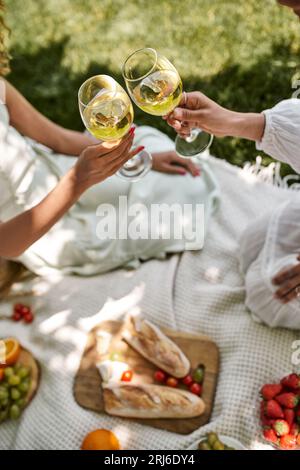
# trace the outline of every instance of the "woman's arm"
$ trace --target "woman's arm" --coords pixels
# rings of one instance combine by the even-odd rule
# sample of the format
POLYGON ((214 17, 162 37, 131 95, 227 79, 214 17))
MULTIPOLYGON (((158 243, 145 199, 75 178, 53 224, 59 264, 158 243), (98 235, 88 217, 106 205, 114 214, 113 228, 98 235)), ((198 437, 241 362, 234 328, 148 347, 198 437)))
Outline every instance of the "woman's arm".
POLYGON ((251 113, 240 113, 229 110, 221 106, 200 92, 186 93, 181 103, 181 107, 176 108, 170 115, 165 117, 170 125, 181 135, 185 136, 189 135, 192 128, 198 127, 208 132, 220 137, 226 136, 239 137, 255 141, 260 141, 263 137, 265 126, 265 118, 263 114, 251 113))
POLYGON ((7 258, 15 258, 19 256, 31 245, 44 235, 69 209, 79 198, 83 192, 93 185, 101 182, 113 174, 130 158, 140 151, 144 147, 139 147, 134 151, 130 151, 133 139, 133 131, 121 143, 115 144, 106 143, 86 148, 82 153, 75 165, 60 181, 53 191, 48 195, 37 205, 31 209, 6 222, 0 224, 0 256, 7 258))
POLYGON ((186 136, 190 134, 190 130, 194 127, 198 127, 217 136, 232 136, 245 138, 256 142, 257 149, 263 151, 277 160, 288 163, 298 172, 300 172, 300 160, 299 156, 300 140, 300 100, 295 98, 282 101, 272 108, 263 111, 263 113, 240 113, 232 111, 222 107, 201 93, 199 92, 186 93, 181 103, 181 107, 176 108, 170 115, 165 117, 170 125, 182 136, 186 136))
POLYGON ((19 256, 31 245, 46 233, 78 199, 82 193, 79 188, 75 187, 72 171, 63 177, 53 191, 36 206, 31 209, 4 223, 0 223, 0 256, 7 258, 15 258, 19 256))
POLYGON ((77 156, 89 145, 94 145, 97 141, 91 136, 78 132, 66 129, 52 122, 35 109, 12 85, 5 81, 6 91, 6 102, 9 112, 11 125, 15 127, 20 133, 37 141, 52 149, 58 153, 77 156))

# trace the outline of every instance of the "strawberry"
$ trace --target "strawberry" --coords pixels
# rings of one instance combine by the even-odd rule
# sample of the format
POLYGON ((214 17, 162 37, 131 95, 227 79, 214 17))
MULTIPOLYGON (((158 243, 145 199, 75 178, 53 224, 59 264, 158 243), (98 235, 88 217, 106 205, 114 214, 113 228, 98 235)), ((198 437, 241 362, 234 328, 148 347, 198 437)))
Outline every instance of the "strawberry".
POLYGON ((288 424, 285 420, 279 419, 278 420, 277 419, 273 425, 273 428, 278 437, 283 436, 289 434, 290 428, 288 424))
POLYGON ((298 436, 300 433, 300 428, 298 424, 294 422, 294 424, 293 422, 290 428, 290 434, 296 436, 298 436))
POLYGON ((265 439, 270 442, 274 443, 278 443, 278 438, 276 434, 273 429, 265 429, 263 433, 265 439))
POLYGON ((262 396, 265 400, 270 400, 274 398, 276 396, 281 393, 282 389, 282 385, 280 384, 267 384, 263 386, 260 392, 262 396))
POLYGON ((295 411, 292 409, 284 409, 284 415, 285 419, 290 427, 290 429, 295 420, 295 411))
POLYGON ((270 421, 271 421, 265 414, 265 402, 263 401, 261 401, 260 406, 260 417, 261 423, 263 427, 271 427, 270 421))
POLYGON ((300 433, 297 438, 297 442, 296 440, 297 443, 297 446, 300 446, 300 433))
POLYGON ((289 434, 285 435, 280 438, 280 446, 282 449, 289 450, 295 449, 296 445, 296 437, 289 434))
POLYGON ((299 399, 299 397, 295 394, 291 392, 287 392, 279 395, 276 397, 276 401, 283 406, 287 408, 293 409, 294 408, 298 405, 299 399))
POLYGON ((299 387, 300 389, 300 378, 297 374, 293 373, 283 378, 281 381, 282 386, 288 388, 288 389, 297 390, 299 387))
POLYGON ((266 402, 265 407, 265 413, 267 417, 272 418, 284 418, 284 414, 282 409, 280 405, 274 400, 270 400, 266 402))
POLYGON ((275 421, 275 419, 271 419, 267 417, 265 415, 261 417, 261 423, 263 427, 264 428, 268 428, 272 427, 275 421))

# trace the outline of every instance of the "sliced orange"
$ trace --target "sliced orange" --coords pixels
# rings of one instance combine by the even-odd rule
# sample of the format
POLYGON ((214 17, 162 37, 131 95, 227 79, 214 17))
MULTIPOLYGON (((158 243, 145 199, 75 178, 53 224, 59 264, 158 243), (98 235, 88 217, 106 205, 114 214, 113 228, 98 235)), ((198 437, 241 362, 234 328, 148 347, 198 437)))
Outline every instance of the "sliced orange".
MULTIPOLYGON (((1 362, 1 360, 0 361, 0 366, 2 369, 8 366, 12 365, 16 363, 19 357, 21 350, 21 348, 19 342, 14 338, 9 338, 2 340, 4 344, 4 362, 4 363, 1 364, 2 361, 3 363, 3 357, 1 362)), ((1 339, 0 341, 0 358, 1 359, 1 354, 3 354, 3 347, 1 344, 1 339)))
POLYGON ((108 430, 100 429, 93 431, 86 436, 82 444, 81 450, 120 450, 120 445, 118 440, 114 433, 108 430))

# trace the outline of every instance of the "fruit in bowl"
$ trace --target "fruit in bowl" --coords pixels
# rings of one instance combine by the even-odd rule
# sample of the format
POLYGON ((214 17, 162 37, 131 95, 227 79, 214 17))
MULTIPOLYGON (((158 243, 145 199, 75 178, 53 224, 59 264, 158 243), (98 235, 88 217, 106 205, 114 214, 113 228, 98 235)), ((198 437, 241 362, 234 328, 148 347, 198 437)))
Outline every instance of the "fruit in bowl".
POLYGON ((246 450, 244 446, 236 439, 228 436, 223 435, 219 435, 215 432, 209 432, 199 443, 188 448, 191 450, 199 449, 197 450, 211 450, 215 451, 224 450, 246 450))
POLYGON ((38 364, 30 352, 22 348, 18 341, 13 338, 3 340, 5 351, 4 362, 0 367, 0 423, 8 419, 19 419, 23 410, 29 403, 35 394, 39 384, 40 372, 38 364))
POLYGON ((265 440, 276 448, 287 450, 293 450, 300 447, 300 376, 294 373, 282 378, 280 382, 265 384, 260 391, 262 399, 260 406, 260 419, 262 427, 262 433, 265 440))

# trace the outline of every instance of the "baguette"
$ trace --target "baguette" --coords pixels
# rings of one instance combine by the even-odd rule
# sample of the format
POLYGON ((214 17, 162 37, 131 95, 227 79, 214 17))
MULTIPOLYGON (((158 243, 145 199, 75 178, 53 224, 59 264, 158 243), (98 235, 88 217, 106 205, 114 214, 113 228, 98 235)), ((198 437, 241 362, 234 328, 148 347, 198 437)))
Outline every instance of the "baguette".
POLYGON ((132 418, 154 419, 161 418, 171 418, 175 419, 196 417, 202 415, 205 409, 205 404, 201 398, 187 391, 164 386, 147 384, 143 385, 135 384, 119 384, 114 382, 103 385, 103 394, 105 410, 108 414, 121 417, 132 418))
POLYGON ((127 319, 125 328, 123 332, 123 339, 140 354, 156 366, 168 373, 168 374, 177 378, 183 378, 190 372, 190 362, 177 345, 170 339, 157 327, 149 321, 139 316, 129 316, 127 319))

